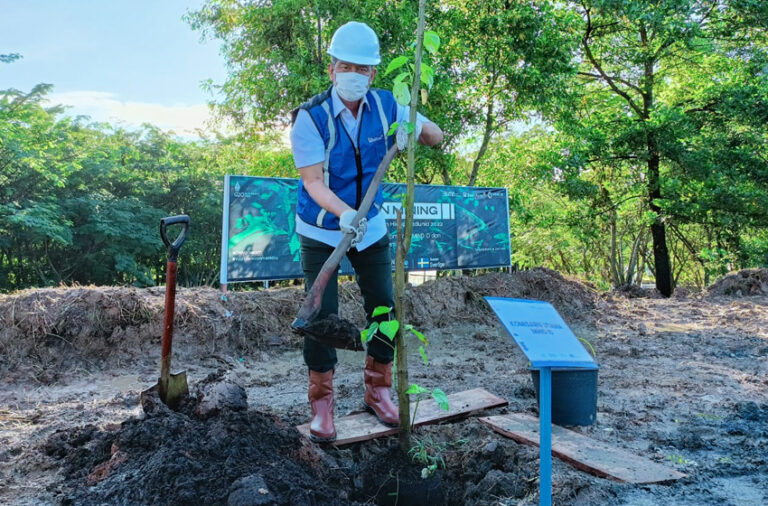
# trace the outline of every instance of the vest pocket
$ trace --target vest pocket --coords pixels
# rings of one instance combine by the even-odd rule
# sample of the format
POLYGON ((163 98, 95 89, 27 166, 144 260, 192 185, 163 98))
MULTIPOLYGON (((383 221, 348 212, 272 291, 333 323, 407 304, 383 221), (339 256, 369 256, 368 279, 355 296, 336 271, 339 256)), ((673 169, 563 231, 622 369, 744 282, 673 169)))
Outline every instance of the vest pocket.
POLYGON ((374 149, 376 154, 379 161, 385 156, 386 152, 386 137, 382 134, 378 134, 380 135, 368 137, 366 140, 369 144, 369 150, 370 148, 374 149))

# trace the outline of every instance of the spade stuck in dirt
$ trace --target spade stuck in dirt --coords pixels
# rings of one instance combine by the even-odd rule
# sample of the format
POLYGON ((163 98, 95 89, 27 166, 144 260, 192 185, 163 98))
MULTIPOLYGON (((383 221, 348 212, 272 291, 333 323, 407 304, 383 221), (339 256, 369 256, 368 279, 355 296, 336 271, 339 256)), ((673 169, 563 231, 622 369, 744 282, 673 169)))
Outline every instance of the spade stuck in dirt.
POLYGON ((165 404, 172 408, 176 408, 182 399, 189 394, 186 371, 171 374, 171 357, 176 287, 177 261, 179 251, 186 238, 190 222, 190 217, 185 214, 161 219, 160 226, 160 232, 163 242, 168 249, 168 257, 166 273, 166 282, 164 327, 162 339, 161 368, 161 374, 157 384, 142 392, 140 397, 142 406, 147 405, 148 398, 156 393, 165 404), (168 240, 166 232, 167 226, 182 225, 182 229, 173 244, 168 240))

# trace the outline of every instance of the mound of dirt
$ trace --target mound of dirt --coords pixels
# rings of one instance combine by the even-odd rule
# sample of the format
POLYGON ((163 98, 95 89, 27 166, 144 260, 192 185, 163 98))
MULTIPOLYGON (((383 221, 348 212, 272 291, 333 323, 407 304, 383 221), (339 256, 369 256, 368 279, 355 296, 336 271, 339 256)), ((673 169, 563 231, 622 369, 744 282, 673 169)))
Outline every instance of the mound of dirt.
POLYGON ((727 275, 708 287, 706 291, 708 296, 737 296, 735 297, 768 295, 768 269, 762 268, 757 268, 753 269, 746 269, 733 273, 727 275))
POLYGON ((357 463, 356 470, 363 487, 352 497, 367 504, 392 505, 406 504, 421 505, 455 505, 474 506, 503 503, 518 504, 537 489, 536 478, 526 463, 537 459, 536 449, 505 441, 487 441, 485 433, 479 432, 470 423, 456 423, 451 428, 433 429, 428 427, 421 430, 430 434, 417 441, 409 457, 404 456, 396 445, 380 448, 372 446, 366 448, 367 454, 360 451, 354 456, 357 463), (424 474, 426 463, 413 456, 441 457, 433 460, 437 467, 432 477, 425 478, 424 474), (468 438, 455 437, 460 434, 468 438), (470 437, 475 443, 469 443, 470 437))
MULTIPOLYGON (((86 287, 30 290, 0 297, 0 372, 34 376, 35 381, 50 384, 75 369, 98 371, 127 362, 157 362, 162 332, 165 288, 147 288, 86 287)), ((305 294, 301 288, 284 288, 259 291, 230 292, 224 299, 219 291, 211 288, 181 288, 177 290, 174 333, 174 353, 183 359, 188 349, 197 354, 202 346, 208 354, 229 353, 245 356, 269 346, 299 347, 302 339, 291 331, 290 324, 298 313, 305 294)), ((552 302, 567 322, 591 323, 594 312, 602 302, 593 288, 548 269, 538 268, 514 273, 496 273, 473 277, 445 277, 408 289, 406 296, 409 322, 423 329, 442 327, 458 322, 492 322, 496 319, 482 297, 491 296, 539 299, 552 302)), ((340 285, 340 315, 361 329, 366 323, 357 284, 348 282, 340 285)))
MULTIPOLYGON (((22 368, 37 381, 48 384, 75 369, 97 371, 127 362, 157 361, 162 334, 165 288, 148 288, 86 287, 28 290, 0 297, 0 373, 10 373, 22 368), (32 369, 24 365, 35 365, 32 369)), ((186 349, 198 350, 202 345, 209 354, 221 351, 248 354, 271 343, 298 346, 301 340, 290 331, 289 324, 298 311, 304 293, 296 289, 282 289, 235 293, 223 301, 219 291, 211 288, 179 288, 176 297, 174 336, 174 352, 184 356, 186 349)))
POLYGON ((556 271, 544 268, 535 268, 530 270, 511 273, 495 273, 474 277, 453 277, 437 279, 411 289, 408 294, 407 304, 409 319, 413 324, 424 328, 443 327, 460 321, 488 323, 496 319, 483 296, 533 299, 548 301, 556 308, 567 322, 591 323, 594 318, 593 312, 603 304, 597 292, 583 283, 574 279, 568 279, 556 271))
POLYGON ((97 288, 64 288, 27 290, 0 298, 0 354, 3 358, 0 373, 12 370, 20 363, 31 362, 42 367, 38 372, 36 379, 45 383, 55 380, 55 373, 48 372, 60 367, 67 370, 74 362, 86 367, 94 359, 105 360, 114 354, 128 360, 136 349, 135 335, 156 333, 162 324, 156 316, 162 309, 162 302, 155 308, 148 299, 145 291, 132 288, 101 287, 97 288))
POLYGON ((199 394, 183 403, 178 413, 157 402, 145 417, 128 419, 112 432, 86 426, 56 432, 41 445, 40 451, 62 469, 65 478, 56 491, 57 498, 64 504, 92 505, 107 504, 218 504, 241 505, 276 504, 350 504, 344 492, 346 478, 340 472, 318 466, 316 454, 293 427, 277 417, 245 409, 246 403, 220 403, 220 408, 201 416, 199 408, 207 392, 221 390, 215 386, 222 376, 215 373, 204 380, 199 394))
POLYGON ((610 294, 630 299, 637 298, 656 298, 661 297, 660 293, 654 289, 643 288, 634 284, 629 284, 617 287, 611 290, 610 294))

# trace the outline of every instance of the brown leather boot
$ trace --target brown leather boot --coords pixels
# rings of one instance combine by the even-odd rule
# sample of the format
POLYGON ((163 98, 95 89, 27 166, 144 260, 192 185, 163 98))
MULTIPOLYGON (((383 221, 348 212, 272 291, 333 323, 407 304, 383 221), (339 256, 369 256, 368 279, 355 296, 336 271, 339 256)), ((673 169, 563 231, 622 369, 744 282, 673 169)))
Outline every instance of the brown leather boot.
POLYGON ((310 423, 310 440, 321 443, 335 441, 337 434, 335 428, 333 419, 334 403, 333 380, 334 369, 321 373, 309 369, 309 399, 311 407, 312 419, 310 423))
POLYGON ((376 362, 372 356, 366 356, 364 376, 365 378, 365 391, 364 402, 367 409, 373 413, 382 424, 391 427, 397 427, 399 423, 399 415, 398 408, 393 402, 391 398, 392 374, 392 362, 385 364, 376 362))

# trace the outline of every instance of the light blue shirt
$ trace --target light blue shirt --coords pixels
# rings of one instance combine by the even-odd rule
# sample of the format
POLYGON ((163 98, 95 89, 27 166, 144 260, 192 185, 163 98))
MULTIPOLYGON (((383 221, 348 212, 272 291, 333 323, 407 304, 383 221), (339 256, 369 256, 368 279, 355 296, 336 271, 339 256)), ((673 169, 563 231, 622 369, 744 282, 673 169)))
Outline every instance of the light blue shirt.
MULTIPOLYGON (((300 108, 290 136, 295 166, 299 169, 325 161, 325 144, 322 137, 308 112, 300 108)), ((340 231, 324 229, 305 222, 296 214, 296 232, 301 235, 324 243, 334 247, 338 245, 343 235, 340 231)), ((356 143, 361 114, 356 118, 341 100, 334 85, 331 91, 332 108, 336 117, 341 116, 341 120, 353 142, 356 143)), ((367 231, 363 239, 356 247, 359 252, 381 239, 387 232, 386 220, 383 214, 379 213, 369 221, 367 231)), ((398 104, 397 109, 396 122, 406 121, 409 114, 409 107, 398 104)), ((416 133, 417 139, 421 132, 421 125, 429 119, 417 112, 416 133)), ((360 107, 372 109, 365 96, 360 107)))

